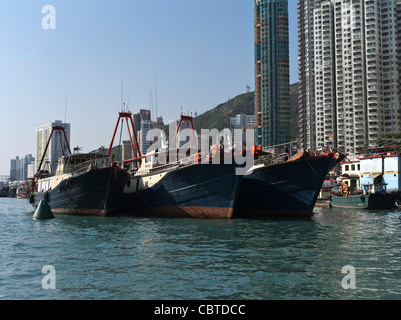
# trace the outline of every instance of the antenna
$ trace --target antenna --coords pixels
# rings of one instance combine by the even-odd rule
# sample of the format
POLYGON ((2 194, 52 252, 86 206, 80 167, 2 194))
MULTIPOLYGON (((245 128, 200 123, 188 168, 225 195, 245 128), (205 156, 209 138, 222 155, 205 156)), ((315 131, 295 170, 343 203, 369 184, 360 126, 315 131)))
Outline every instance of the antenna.
MULTIPOLYGON (((128 108, 131 106, 130 101, 130 95, 131 87, 129 87, 129 97, 128 108)), ((129 110, 130 109, 128 109, 128 110, 129 110)))
POLYGON ((157 74, 155 74, 155 103, 156 113, 156 117, 155 117, 157 120, 157 74))
POLYGON ((121 67, 121 109, 123 112, 123 67, 121 67))
POLYGON ((65 100, 65 112, 64 123, 66 123, 66 114, 67 110, 66 112, 67 108, 67 97, 65 100))
POLYGON ((153 91, 149 90, 149 100, 151 112, 151 121, 153 116, 154 118, 153 101, 153 97, 152 92, 153 91))

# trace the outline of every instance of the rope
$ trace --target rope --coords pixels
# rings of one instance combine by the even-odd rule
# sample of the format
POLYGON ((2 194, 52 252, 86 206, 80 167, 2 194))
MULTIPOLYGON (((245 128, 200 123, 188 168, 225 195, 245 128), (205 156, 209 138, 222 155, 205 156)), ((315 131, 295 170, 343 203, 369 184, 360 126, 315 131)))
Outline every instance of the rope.
POLYGON ((315 170, 311 165, 309 162, 309 159, 306 159, 307 162, 312 171, 318 175, 323 175, 323 173, 320 173, 315 170))

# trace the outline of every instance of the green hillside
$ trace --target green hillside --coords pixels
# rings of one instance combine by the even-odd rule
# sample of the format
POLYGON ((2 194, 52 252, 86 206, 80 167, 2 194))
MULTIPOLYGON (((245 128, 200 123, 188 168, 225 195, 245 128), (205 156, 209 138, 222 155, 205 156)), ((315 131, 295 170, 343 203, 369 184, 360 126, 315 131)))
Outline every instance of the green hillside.
POLYGON ((198 133, 201 129, 211 129, 215 128, 219 130, 229 127, 229 117, 233 117, 237 114, 254 114, 254 92, 247 93, 241 94, 232 99, 231 99, 224 103, 220 104, 216 107, 198 116, 193 120, 195 129, 198 133))
MULTIPOLYGON (((237 114, 254 114, 254 92, 250 92, 241 94, 232 99, 228 100, 227 102, 220 104, 214 108, 198 116, 193 119, 195 130, 199 133, 201 129, 211 129, 215 128, 219 130, 229 127, 229 117, 233 117, 237 114)), ((290 85, 290 104, 291 138, 294 139, 298 137, 298 110, 297 101, 298 83, 290 85)))

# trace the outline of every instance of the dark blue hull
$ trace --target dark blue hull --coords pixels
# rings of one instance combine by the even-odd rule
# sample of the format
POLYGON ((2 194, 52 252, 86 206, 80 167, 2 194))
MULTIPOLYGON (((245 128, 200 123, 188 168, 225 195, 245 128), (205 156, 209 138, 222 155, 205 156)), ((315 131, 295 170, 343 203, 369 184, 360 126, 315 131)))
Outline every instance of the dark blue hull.
POLYGON ((319 193, 327 173, 336 160, 334 158, 325 156, 317 156, 309 158, 275 164, 266 165, 260 168, 256 169, 250 174, 243 178, 236 203, 234 214, 235 217, 295 216, 311 216, 319 193))
POLYGON ((34 193, 29 197, 29 201, 35 209, 41 200, 46 200, 49 204, 53 213, 79 215, 88 216, 92 215, 99 216, 108 216, 117 214, 118 206, 122 196, 124 188, 128 181, 130 176, 127 172, 118 168, 107 167, 90 171, 62 181, 57 187, 45 193, 41 192, 34 193))
MULTIPOLYGON (((230 218, 232 217, 239 186, 243 176, 236 175, 235 169, 239 166, 233 164, 196 164, 169 171, 158 183, 153 186, 142 190, 136 190, 124 193, 119 211, 124 214, 133 215, 168 217, 218 218, 230 218)), ((131 181, 132 186, 136 184, 138 178, 133 177, 131 181)))

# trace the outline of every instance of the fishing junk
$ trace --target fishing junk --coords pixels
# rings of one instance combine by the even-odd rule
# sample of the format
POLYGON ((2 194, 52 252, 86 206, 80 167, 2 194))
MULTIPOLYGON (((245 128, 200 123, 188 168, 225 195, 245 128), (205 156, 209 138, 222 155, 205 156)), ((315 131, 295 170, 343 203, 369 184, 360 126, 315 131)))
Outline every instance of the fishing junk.
POLYGON ((121 162, 131 173, 131 177, 124 191, 119 209, 121 213, 143 216, 175 217, 210 218, 231 218, 233 215, 235 202, 242 176, 236 174, 236 170, 239 166, 233 160, 230 164, 221 163, 224 157, 233 157, 232 153, 216 152, 211 154, 201 153, 196 146, 196 141, 192 141, 189 149, 180 154, 180 150, 173 147, 183 122, 187 123, 189 128, 193 129, 192 117, 181 115, 180 120, 169 148, 161 150, 155 150, 143 156, 137 147, 138 152, 133 159, 121 162), (220 155, 220 164, 213 163, 213 157, 220 155))
POLYGON ((103 166, 104 156, 94 153, 83 154, 77 153, 72 154, 63 127, 53 127, 37 172, 32 181, 30 190, 29 201, 35 209, 43 199, 50 204, 53 213, 80 215, 86 215, 109 216, 117 213, 117 209, 124 187, 129 179, 129 174, 125 171, 113 164, 109 166, 103 166), (63 134, 64 140, 68 147, 69 155, 62 156, 58 161, 58 165, 56 170, 53 174, 47 170, 41 170, 44 159, 51 137, 56 132, 63 134))
POLYGON ((292 158, 288 159, 288 155, 279 156, 275 162, 274 159, 265 162, 262 158, 253 166, 248 174, 244 176, 240 187, 235 209, 235 217, 308 217, 312 216, 314 207, 326 176, 329 171, 344 157, 341 154, 328 151, 317 154, 311 153, 304 151, 299 151, 299 153, 292 158))

